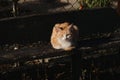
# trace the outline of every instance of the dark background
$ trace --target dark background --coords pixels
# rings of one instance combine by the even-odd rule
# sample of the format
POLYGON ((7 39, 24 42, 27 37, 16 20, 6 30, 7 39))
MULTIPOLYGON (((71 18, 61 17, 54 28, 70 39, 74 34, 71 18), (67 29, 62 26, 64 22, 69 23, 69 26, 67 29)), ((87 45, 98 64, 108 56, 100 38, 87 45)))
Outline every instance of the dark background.
POLYGON ((116 12, 116 11, 110 8, 103 8, 99 9, 95 9, 76 11, 62 12, 58 13, 39 15, 41 14, 29 16, 20 16, 15 18, 11 18, 1 19, 0 22, 0 44, 13 43, 24 43, 28 42, 43 41, 49 41, 50 39, 51 32, 54 25, 54 24, 63 22, 67 21, 68 22, 73 23, 79 27, 80 32, 80 36, 93 34, 100 33, 113 32, 119 27, 120 23, 119 17, 116 12))

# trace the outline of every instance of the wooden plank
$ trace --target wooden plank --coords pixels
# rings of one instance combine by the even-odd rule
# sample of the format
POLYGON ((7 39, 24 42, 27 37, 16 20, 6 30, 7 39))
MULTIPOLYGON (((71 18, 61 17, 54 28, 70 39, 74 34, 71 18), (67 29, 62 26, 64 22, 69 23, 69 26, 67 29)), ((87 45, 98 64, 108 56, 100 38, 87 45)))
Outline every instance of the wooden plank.
MULTIPOLYGON (((10 51, 11 52, 5 52, 0 54, 0 63, 5 63, 5 62, 9 63, 14 62, 20 61, 18 62, 31 60, 38 59, 50 58, 51 59, 57 57, 70 55, 73 54, 75 54, 69 51, 58 50, 54 50, 51 46, 52 45, 47 44, 49 45, 43 45, 40 47, 36 47, 28 48, 24 49, 26 48, 10 51)), ((97 57, 99 57, 101 55, 105 55, 116 54, 119 52, 117 51, 117 53, 110 52, 110 48, 111 50, 111 51, 119 50, 120 45, 120 41, 119 40, 117 41, 109 41, 105 43, 102 42, 98 44, 97 42, 97 44, 93 42, 93 44, 91 41, 90 45, 88 42, 87 46, 83 45, 84 46, 78 47, 78 49, 79 53, 84 52, 82 55, 84 58, 94 57, 92 56, 97 57), (103 50, 105 49, 106 51, 103 50), (100 51, 101 49, 101 53, 100 51)), ((87 41, 86 42, 87 44, 87 41)))

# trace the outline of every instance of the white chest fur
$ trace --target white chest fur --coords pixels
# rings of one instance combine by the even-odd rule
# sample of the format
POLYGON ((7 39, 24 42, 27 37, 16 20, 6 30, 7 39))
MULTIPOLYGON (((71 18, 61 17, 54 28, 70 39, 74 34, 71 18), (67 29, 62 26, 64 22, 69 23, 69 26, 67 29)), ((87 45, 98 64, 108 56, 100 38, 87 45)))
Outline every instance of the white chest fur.
POLYGON ((64 49, 65 48, 71 47, 72 46, 72 42, 68 41, 64 39, 58 39, 58 42, 62 45, 60 47, 64 49))

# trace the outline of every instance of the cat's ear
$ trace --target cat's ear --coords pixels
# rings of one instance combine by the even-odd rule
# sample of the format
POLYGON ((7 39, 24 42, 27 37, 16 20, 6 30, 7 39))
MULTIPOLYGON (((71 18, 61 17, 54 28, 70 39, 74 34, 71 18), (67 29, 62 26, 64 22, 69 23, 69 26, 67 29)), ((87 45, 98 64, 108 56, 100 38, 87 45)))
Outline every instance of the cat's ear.
POLYGON ((59 24, 55 24, 55 28, 56 32, 58 32, 62 30, 63 30, 63 28, 59 26, 61 25, 59 24))
POLYGON ((78 30, 77 26, 73 24, 71 24, 70 23, 69 28, 71 31, 74 30, 78 30))

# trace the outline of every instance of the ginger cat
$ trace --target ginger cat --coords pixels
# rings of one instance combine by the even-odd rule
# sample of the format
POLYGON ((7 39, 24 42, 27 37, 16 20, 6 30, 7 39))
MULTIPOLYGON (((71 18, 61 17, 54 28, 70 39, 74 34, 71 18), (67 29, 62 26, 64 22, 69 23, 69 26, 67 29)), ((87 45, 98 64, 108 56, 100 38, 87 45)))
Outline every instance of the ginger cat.
POLYGON ((51 37, 51 43, 54 49, 62 49, 66 51, 67 51, 71 50, 75 48, 79 37, 79 31, 77 26, 69 23, 67 22, 63 22, 65 23, 59 23, 55 24, 55 27, 54 25, 51 37))

